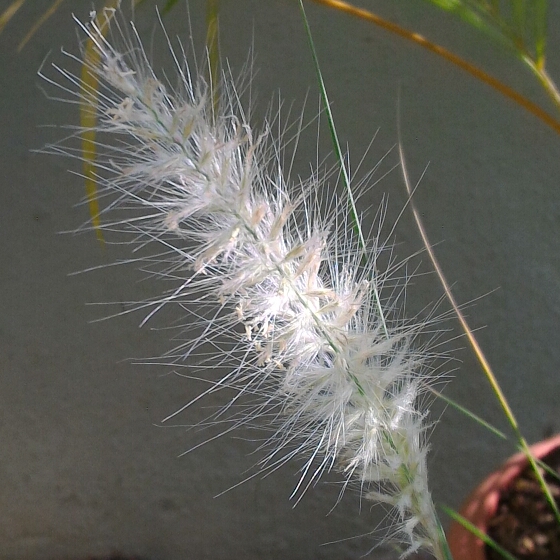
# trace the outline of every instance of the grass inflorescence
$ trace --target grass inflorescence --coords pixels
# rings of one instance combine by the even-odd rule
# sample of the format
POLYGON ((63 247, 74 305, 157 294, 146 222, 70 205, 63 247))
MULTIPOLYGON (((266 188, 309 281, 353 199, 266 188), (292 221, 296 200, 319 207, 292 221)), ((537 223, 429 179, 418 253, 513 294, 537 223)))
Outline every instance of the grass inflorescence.
POLYGON ((134 243, 157 247, 149 261, 174 287, 152 302, 150 316, 166 304, 179 303, 196 335, 167 354, 168 362, 191 364, 198 354, 202 370, 228 366, 228 373, 213 382, 207 393, 224 388, 236 390, 226 406, 234 425, 266 423, 273 431, 262 447, 266 452, 260 468, 273 470, 295 456, 304 460, 295 495, 299 496, 326 471, 337 470, 344 474, 346 484, 357 484, 368 498, 394 507, 398 537, 407 546, 403 556, 424 547, 440 559, 445 557, 441 530, 428 489, 425 394, 430 380, 427 350, 417 340, 426 323, 403 321, 401 304, 406 282, 400 278, 389 247, 376 235, 364 244, 353 227, 348 206, 327 183, 334 173, 314 171, 308 179, 291 179, 286 150, 279 114, 273 114, 258 131, 252 125, 238 85, 227 70, 210 88, 200 72, 191 72, 183 51, 173 53, 178 79, 174 87, 156 76, 134 27, 127 27, 116 17, 111 23, 114 41, 99 28, 109 24, 110 14, 100 14, 81 26, 97 54, 84 63, 94 82, 60 70, 81 104, 88 103, 96 116, 95 133, 99 135, 96 174, 101 194, 113 197, 105 210, 105 228, 132 233, 134 243), (101 84, 100 91, 91 92, 91 83, 101 84))

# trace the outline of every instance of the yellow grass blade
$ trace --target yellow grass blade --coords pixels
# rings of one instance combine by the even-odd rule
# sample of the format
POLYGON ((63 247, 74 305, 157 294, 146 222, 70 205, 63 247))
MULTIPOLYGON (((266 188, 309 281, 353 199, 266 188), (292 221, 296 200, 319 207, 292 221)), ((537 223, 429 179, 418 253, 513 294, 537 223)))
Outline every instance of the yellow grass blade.
POLYGON ((409 178, 402 144, 399 138, 399 154, 403 176, 415 222, 426 250, 446 295, 476 356, 493 391, 517 439, 520 448, 526 456, 554 513, 556 519, 560 524, 560 511, 543 477, 542 472, 538 469, 536 460, 530 451, 528 443, 522 434, 517 420, 490 365, 465 317, 455 299, 450 286, 436 257, 419 213, 412 199, 413 189, 409 178))
POLYGON ((51 5, 41 16, 28 32, 22 40, 18 46, 18 52, 22 50, 27 43, 44 23, 55 13, 64 0, 55 0, 51 5))
MULTIPOLYGON (((85 179, 87 196, 92 224, 96 232, 96 237, 103 246, 104 241, 100 225, 100 216, 99 203, 97 197, 97 185, 95 169, 96 150, 95 139, 96 134, 95 127, 97 122, 96 109, 98 102, 99 79, 89 68, 98 66, 100 62, 100 54, 95 48, 94 41, 90 37, 86 42, 81 74, 82 86, 82 99, 80 107, 80 122, 82 129, 82 139, 83 171, 85 179)), ((108 0, 101 12, 101 17, 97 16, 96 23, 102 35, 106 35, 115 9, 120 5, 120 0, 108 0)))
MULTIPOLYGON (((457 55, 436 44, 429 41, 422 36, 399 26, 378 16, 370 11, 356 7, 349 3, 341 0, 313 0, 314 2, 349 14, 372 23, 407 40, 411 41, 452 63, 471 75, 490 86, 506 97, 510 99, 541 120, 560 134, 560 122, 534 103, 516 91, 457 55)), ((536 71, 538 77, 545 88, 560 108, 560 96, 551 80, 544 71, 536 71)), ((535 71, 528 58, 523 60, 535 71)))
POLYGON ((15 14, 23 4, 26 0, 16 0, 8 6, 0 16, 0 33, 15 14))
MULTIPOLYGON (((104 246, 104 240, 101 228, 99 203, 97 196, 97 185, 95 169, 96 149, 95 139, 96 135, 95 128, 97 121, 96 108, 98 104, 99 79, 88 68, 99 66, 100 56, 92 40, 88 39, 85 44, 84 57, 81 74, 82 92, 82 99, 80 107, 80 123, 83 130, 81 134, 82 141, 83 173, 85 178, 86 192, 92 224, 95 230, 98 241, 104 246)), ((110 22, 122 0, 107 0, 101 12, 101 17, 96 17, 96 24, 104 37, 108 31, 110 22)), ((142 0, 133 0, 133 6, 139 5, 142 0)))

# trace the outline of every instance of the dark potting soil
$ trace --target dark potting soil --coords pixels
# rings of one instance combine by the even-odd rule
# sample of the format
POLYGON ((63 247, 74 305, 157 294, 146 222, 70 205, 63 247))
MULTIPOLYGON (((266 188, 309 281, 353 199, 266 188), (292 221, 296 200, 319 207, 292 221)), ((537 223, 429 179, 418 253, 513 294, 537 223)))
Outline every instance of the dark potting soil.
MULTIPOLYGON (((488 535, 510 553, 521 560, 560 560, 560 524, 556 519, 531 467, 527 467, 508 489, 502 494, 495 517, 489 522, 488 535)), ((560 480, 543 470, 543 475, 558 506, 560 507, 560 480)), ((541 460, 560 476, 560 449, 556 449, 541 460)), ((489 560, 503 560, 503 556, 488 546, 485 549, 489 560)))

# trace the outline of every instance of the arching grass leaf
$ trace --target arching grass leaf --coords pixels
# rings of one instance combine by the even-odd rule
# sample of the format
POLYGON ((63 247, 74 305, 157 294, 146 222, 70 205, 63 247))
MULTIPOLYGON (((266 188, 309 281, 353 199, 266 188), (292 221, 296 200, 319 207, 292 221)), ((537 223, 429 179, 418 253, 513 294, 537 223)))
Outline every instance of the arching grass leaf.
POLYGON ((26 0, 15 0, 4 10, 0 16, 0 33, 15 14, 21 7, 26 0))

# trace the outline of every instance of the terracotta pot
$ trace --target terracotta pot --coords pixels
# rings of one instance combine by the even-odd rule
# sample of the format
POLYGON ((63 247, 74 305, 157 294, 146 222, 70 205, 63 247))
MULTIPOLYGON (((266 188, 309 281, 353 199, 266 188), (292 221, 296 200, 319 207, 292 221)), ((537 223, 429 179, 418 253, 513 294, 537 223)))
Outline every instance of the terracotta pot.
MULTIPOLYGON (((479 485, 462 506, 460 513, 481 531, 486 533, 488 522, 496 513, 501 493, 521 472, 529 463, 523 453, 518 453, 505 462, 499 469, 490 475, 479 485)), ((448 542, 454 560, 486 560, 485 547, 484 543, 463 527, 458 522, 453 522, 448 532, 448 542)), ((535 457, 540 459, 556 448, 560 446, 560 434, 531 446, 531 450, 535 457)))

